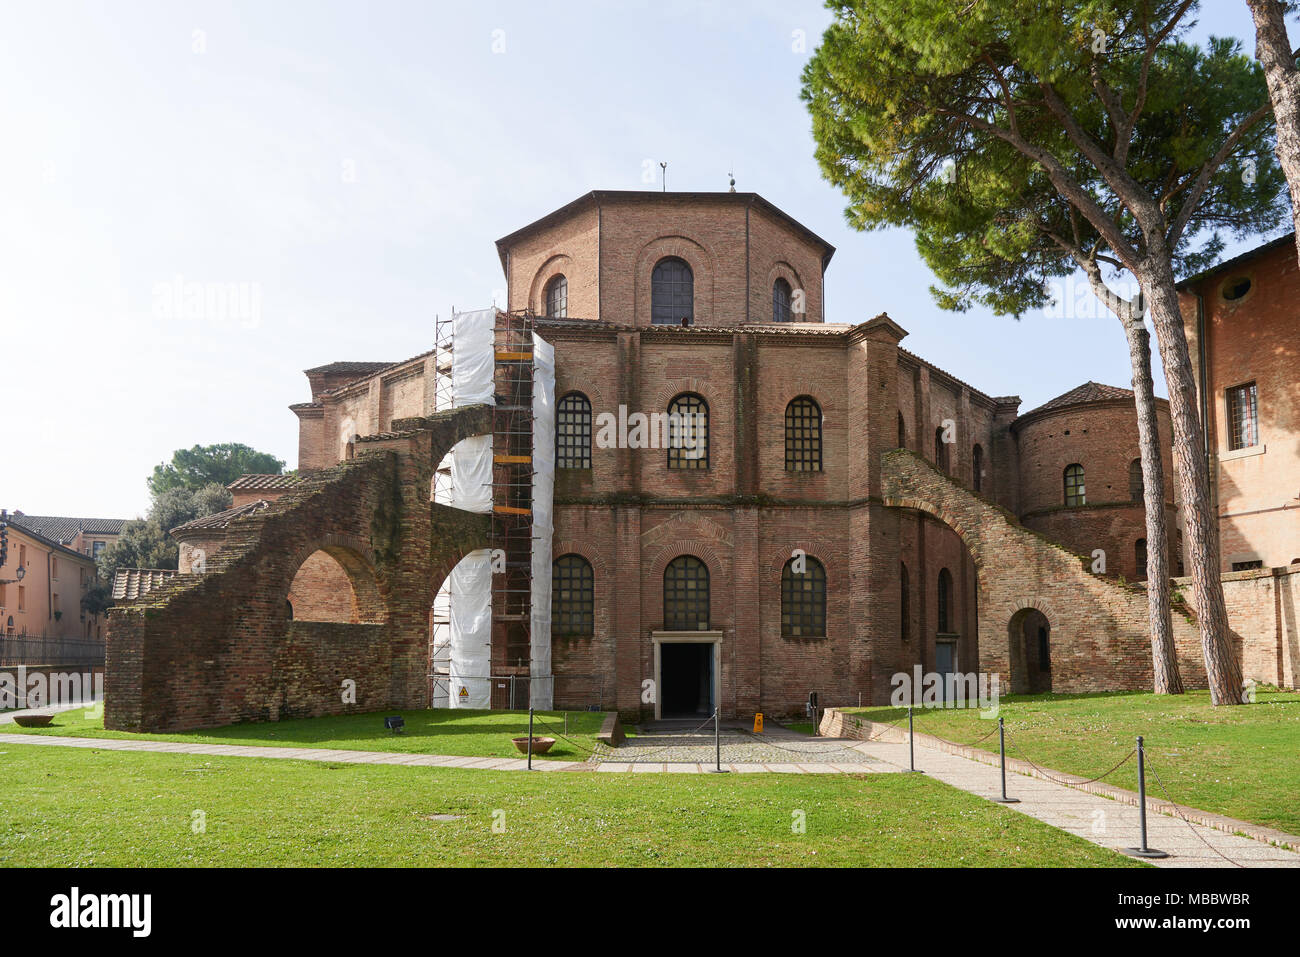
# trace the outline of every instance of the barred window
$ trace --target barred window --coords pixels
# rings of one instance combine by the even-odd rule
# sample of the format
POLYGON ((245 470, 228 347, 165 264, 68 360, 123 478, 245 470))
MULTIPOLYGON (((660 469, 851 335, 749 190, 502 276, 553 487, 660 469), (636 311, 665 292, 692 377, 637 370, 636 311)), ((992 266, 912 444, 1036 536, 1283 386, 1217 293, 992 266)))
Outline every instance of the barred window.
POLYGON ((908 571, 906 565, 900 562, 900 630, 902 642, 907 642, 910 638, 910 587, 908 571))
POLYGON ((978 493, 983 491, 983 472, 984 468, 983 459, 983 451, 981 445, 977 444, 973 446, 972 455, 972 471, 973 489, 978 493))
POLYGON ((773 322, 789 322, 793 320, 791 308, 792 302, 792 290, 789 282, 783 278, 779 278, 774 282, 773 291, 773 322))
POLYGON ((667 452, 667 468, 687 470, 708 469, 708 405, 702 397, 693 393, 683 393, 672 400, 667 408, 669 446, 667 452))
POLYGON ((567 278, 562 274, 554 277, 548 282, 545 288, 545 307, 547 316, 553 318, 567 318, 567 278))
POLYGON ((824 568, 818 560, 809 556, 803 556, 803 571, 795 571, 795 557, 786 562, 782 572, 782 599, 781 610, 782 636, 789 638, 826 637, 826 576, 824 568))
POLYGON ((1235 450, 1256 446, 1259 442, 1258 430, 1257 389, 1256 383, 1252 382, 1226 390, 1229 424, 1229 450, 1235 450))
POLYGON ((1129 484, 1130 500, 1135 503, 1142 503, 1144 499, 1144 479, 1141 461, 1138 457, 1130 462, 1129 471, 1129 484))
POLYGON ((659 261, 653 269, 651 285, 651 318, 653 324, 679 325, 683 319, 693 320, 693 273, 685 261, 676 257, 669 257, 659 261))
POLYGON ((1064 472, 1064 489, 1065 505, 1070 506, 1081 506, 1086 504, 1085 474, 1083 466, 1077 463, 1067 466, 1064 472))
POLYGON ((553 564, 552 587, 552 636, 590 636, 594 634, 594 576, 591 564, 582 556, 575 554, 566 554, 556 559, 553 564))
POLYGON ((954 618, 952 613, 953 597, 952 575, 946 567, 939 571, 938 582, 938 599, 937 616, 938 632, 942 634, 949 634, 953 633, 954 618))
POLYGON ((820 407, 815 400, 807 396, 800 396, 789 402, 785 412, 785 469, 789 471, 822 471, 822 415, 820 407))
POLYGON ((664 629, 672 631, 685 631, 708 630, 710 621, 710 593, 708 568, 701 560, 693 556, 683 555, 672 560, 664 571, 664 629))
POLYGON ((583 393, 575 392, 563 396, 557 405, 556 442, 556 467, 562 469, 591 469, 592 414, 590 402, 583 393))

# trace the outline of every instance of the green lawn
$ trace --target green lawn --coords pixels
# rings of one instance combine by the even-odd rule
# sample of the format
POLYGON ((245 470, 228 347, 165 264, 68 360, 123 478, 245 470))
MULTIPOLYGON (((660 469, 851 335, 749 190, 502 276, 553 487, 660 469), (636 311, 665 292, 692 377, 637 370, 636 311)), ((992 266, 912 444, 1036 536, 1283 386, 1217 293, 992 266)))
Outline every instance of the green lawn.
MULTIPOLYGON (((82 737, 241 745, 270 745, 484 757, 520 757, 510 738, 528 735, 528 712, 460 709, 449 710, 389 711, 350 715, 241 724, 199 731, 164 734, 142 734, 104 730, 102 715, 90 718, 82 709, 57 714, 48 728, 25 729, 9 723, 0 726, 0 733, 37 733, 82 737), (384 729, 383 717, 400 713, 407 722, 403 734, 395 734, 384 729)), ((568 742, 541 725, 541 721, 563 734, 566 720, 563 712, 538 713, 533 734, 557 738, 549 754, 534 759, 586 761, 603 719, 603 712, 568 712, 568 742)))
MULTIPOLYGON (((1148 765, 1155 768, 1174 801, 1300 835, 1300 694, 1260 690, 1254 705, 1214 708, 1206 691, 1174 696, 1135 693, 1100 695, 1046 695, 1002 697, 1000 704, 1007 728, 1009 757, 1027 757, 1040 766, 1090 777, 1101 774, 1135 746, 1135 735, 1143 734, 1148 765)), ((997 726, 974 710, 917 709, 914 718, 916 730, 966 745, 997 726)), ((844 709, 874 721, 893 722, 906 715, 903 709, 880 708, 844 709)), ((1136 763, 1132 761, 1104 780, 1112 785, 1137 790, 1136 763)), ((1148 769, 1148 795, 1165 797, 1148 769)), ((998 745, 996 733, 977 746, 996 752, 998 745)))
POLYGON ((0 866, 466 866, 470 865, 531 866, 1142 866, 1137 862, 920 775, 691 775, 498 772, 103 751, 7 744, 0 738, 0 866), (795 810, 805 813, 806 834, 791 833, 795 810), (504 821, 505 833, 493 833, 493 819, 504 821), (201 811, 204 831, 193 832, 201 811))

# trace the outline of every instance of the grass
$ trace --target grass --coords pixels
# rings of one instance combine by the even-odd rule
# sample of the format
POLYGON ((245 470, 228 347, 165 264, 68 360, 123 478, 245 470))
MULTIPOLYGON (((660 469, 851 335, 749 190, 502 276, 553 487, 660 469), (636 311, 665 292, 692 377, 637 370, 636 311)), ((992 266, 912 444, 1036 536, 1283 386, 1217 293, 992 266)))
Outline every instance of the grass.
MULTIPOLYGON (((1136 734, 1144 735, 1148 795, 1165 797, 1151 769, 1158 773, 1173 801, 1300 835, 1300 694, 1259 690, 1254 705, 1214 708, 1204 690, 1175 696, 1134 693, 1097 695, 1042 695, 1002 697, 1000 703, 1007 730, 1009 758, 1026 757, 1042 767, 1089 777, 1103 773, 1134 747, 1136 734)), ((974 710, 917 709, 914 716, 916 730, 968 745, 997 726, 974 710)), ((905 708, 849 708, 844 710, 874 721, 893 722, 906 715, 905 708)), ((1132 761, 1105 779, 1107 783, 1136 791, 1136 764, 1132 761)), ((976 746, 996 753, 998 745, 996 734, 976 746)))
POLYGON ((813 733, 813 724, 810 722, 789 722, 782 725, 787 729, 802 734, 811 736, 813 733))
MULTIPOLYGON (((104 730, 102 712, 94 716, 80 709, 57 714, 49 727, 24 729, 11 724, 0 725, 0 734, 18 732, 80 737, 238 745, 307 746, 315 748, 437 754, 478 757, 520 757, 510 738, 528 734, 528 712, 456 709, 381 712, 244 724, 190 732, 147 734, 104 730), (394 734, 384 728, 383 717, 400 713, 407 723, 402 734, 394 734)), ((555 737, 557 742, 546 755, 534 755, 535 760, 585 761, 594 747, 604 715, 598 712, 568 712, 568 742, 541 724, 563 733, 565 726, 564 712, 538 712, 533 735, 555 737)))
POLYGON ((7 866, 621 866, 1142 866, 1130 859, 921 775, 691 775, 497 772, 90 750, 8 744, 0 737, 0 865, 7 866), (805 813, 806 834, 791 833, 795 810, 805 813), (504 833, 493 833, 494 820, 504 821, 504 833))

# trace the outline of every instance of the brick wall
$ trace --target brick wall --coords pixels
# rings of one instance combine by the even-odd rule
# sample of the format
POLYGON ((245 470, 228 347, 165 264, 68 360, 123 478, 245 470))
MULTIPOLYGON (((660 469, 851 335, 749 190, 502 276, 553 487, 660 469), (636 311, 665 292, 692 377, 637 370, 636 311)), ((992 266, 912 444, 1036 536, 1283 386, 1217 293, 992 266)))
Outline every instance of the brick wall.
POLYGON ((427 707, 428 615, 438 585, 462 555, 486 543, 487 518, 428 502, 433 465, 461 438, 490 430, 490 412, 483 406, 395 422, 398 431, 360 441, 357 458, 314 473, 268 508, 231 521, 205 575, 180 577, 139 601, 112 608, 107 642, 106 727, 123 730, 164 731, 387 707, 427 707), (285 602, 304 563, 322 549, 343 568, 354 595, 353 622, 291 621, 285 602), (343 701, 342 679, 356 681, 357 702, 343 701))
MULTIPOLYGON (((1300 687, 1300 566, 1288 566, 1224 574, 1222 579, 1230 626, 1236 643, 1241 650, 1243 676, 1265 684, 1293 688, 1300 687)), ((1185 593, 1190 603, 1195 592, 1191 577, 1176 580, 1174 584, 1185 593)))

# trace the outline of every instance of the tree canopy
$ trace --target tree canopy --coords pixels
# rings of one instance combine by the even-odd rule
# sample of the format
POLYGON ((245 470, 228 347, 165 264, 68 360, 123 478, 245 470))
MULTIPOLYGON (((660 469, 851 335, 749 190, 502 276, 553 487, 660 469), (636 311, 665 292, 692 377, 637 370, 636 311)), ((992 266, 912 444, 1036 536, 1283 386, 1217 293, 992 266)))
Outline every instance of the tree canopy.
POLYGON ((149 491, 156 496, 175 489, 198 490, 212 483, 225 486, 244 474, 281 474, 284 470, 284 461, 240 443, 222 443, 176 450, 170 462, 157 465, 148 480, 149 491))

